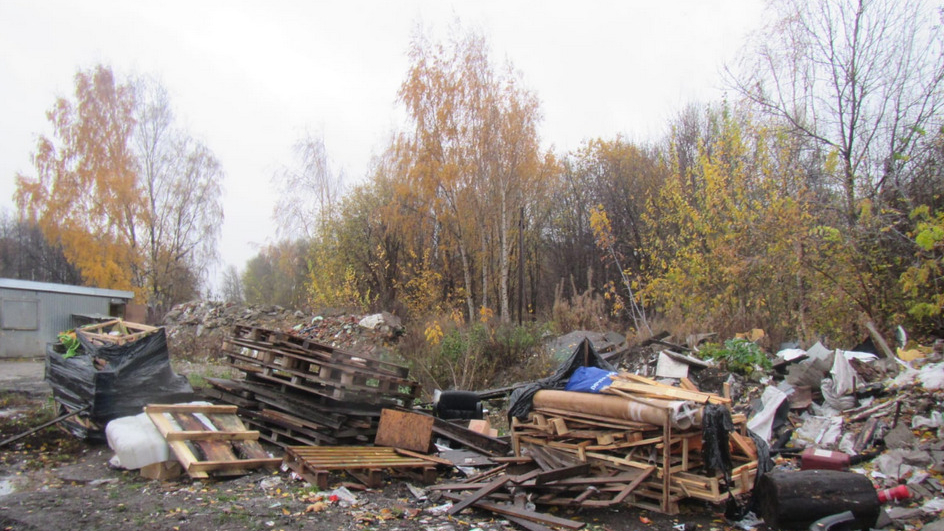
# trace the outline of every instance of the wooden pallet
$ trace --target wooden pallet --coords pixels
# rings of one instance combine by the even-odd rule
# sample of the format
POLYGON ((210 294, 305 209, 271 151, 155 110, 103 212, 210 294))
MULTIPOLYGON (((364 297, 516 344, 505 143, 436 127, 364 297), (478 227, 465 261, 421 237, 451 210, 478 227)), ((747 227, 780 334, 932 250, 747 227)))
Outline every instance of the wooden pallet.
POLYGON ((424 482, 428 484, 436 481, 435 461, 409 455, 403 455, 394 448, 361 446, 337 447, 295 446, 285 448, 284 463, 303 478, 322 489, 326 489, 328 485, 328 474, 332 471, 345 471, 371 488, 376 488, 382 485, 382 475, 385 470, 408 471, 420 471, 424 482))
POLYGON ((125 321, 121 319, 116 319, 103 322, 86 325, 76 329, 76 333, 81 335, 88 340, 97 346, 110 345, 123 345, 137 340, 157 330, 157 327, 125 321))
POLYGON ((283 459, 269 457, 258 441, 260 432, 247 430, 236 414, 237 408, 232 406, 160 405, 147 405, 144 411, 155 425, 188 475, 194 478, 206 478, 211 475, 220 476, 242 475, 252 469, 278 466, 283 459))

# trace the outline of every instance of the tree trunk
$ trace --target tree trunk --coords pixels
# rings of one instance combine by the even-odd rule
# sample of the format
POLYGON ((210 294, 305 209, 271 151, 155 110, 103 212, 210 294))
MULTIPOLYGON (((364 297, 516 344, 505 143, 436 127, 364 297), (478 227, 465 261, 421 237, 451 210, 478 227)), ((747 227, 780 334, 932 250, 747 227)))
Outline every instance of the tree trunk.
POLYGON ((460 239, 459 247, 460 255, 462 263, 464 280, 466 292, 466 301, 468 309, 470 323, 475 321, 475 312, 474 303, 472 295, 472 276, 465 246, 460 239))
POLYGON ((488 308, 489 304, 488 290, 489 286, 489 278, 488 271, 489 267, 487 239, 486 233, 486 229, 483 225, 481 228, 481 253, 480 258, 482 278, 482 300, 481 304, 483 308, 488 308))
POLYGON ((507 197, 505 191, 502 189, 500 206, 501 210, 500 217, 500 289, 501 322, 511 322, 509 298, 510 251, 509 234, 510 230, 508 221, 507 206, 507 197))

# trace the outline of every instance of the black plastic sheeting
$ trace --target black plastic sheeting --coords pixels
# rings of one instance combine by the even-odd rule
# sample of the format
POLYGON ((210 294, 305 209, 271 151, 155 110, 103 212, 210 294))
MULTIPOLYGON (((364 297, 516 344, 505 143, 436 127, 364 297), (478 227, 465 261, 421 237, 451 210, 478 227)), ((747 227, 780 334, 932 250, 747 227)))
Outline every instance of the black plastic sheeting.
POLYGON ((729 445, 729 433, 735 429, 730 412, 724 405, 710 404, 704 407, 702 441, 702 454, 705 466, 709 473, 713 471, 721 471, 727 483, 731 481, 732 462, 729 445))
MULTIPOLYGON (((724 405, 710 404, 704 407, 703 421, 702 446, 703 459, 708 472, 719 471, 723 474, 725 488, 729 494, 732 481, 731 474, 733 468, 729 444, 729 433, 735 429, 730 412, 724 405)), ((741 505, 733 495, 728 498, 725 515, 729 520, 740 521, 751 511, 757 512, 756 487, 763 475, 773 469, 774 463, 770 457, 770 448, 766 441, 751 431, 747 431, 756 446, 758 466, 750 499, 747 504, 741 505)))
POLYGON ((608 371, 617 371, 614 367, 597 354, 591 342, 585 337, 575 348, 570 357, 561 364, 551 376, 518 388, 510 395, 508 415, 509 422, 513 416, 525 421, 532 408, 533 398, 537 392, 544 389, 563 390, 572 374, 581 366, 596 367, 608 371))
MULTIPOLYGON (((82 347, 74 357, 64 359, 65 349, 61 344, 47 344, 45 379, 51 385, 56 401, 72 410, 91 405, 90 411, 80 415, 103 428, 110 420, 141 413, 144 406, 150 403, 177 403, 193 401, 193 390, 185 376, 175 374, 171 368, 165 332, 162 327, 154 332, 124 345, 96 346, 78 334, 82 347), (95 359, 104 361, 103 369, 96 368, 95 359)), ((80 424, 66 422, 66 427, 77 437, 101 438, 104 433, 93 433, 80 424)))

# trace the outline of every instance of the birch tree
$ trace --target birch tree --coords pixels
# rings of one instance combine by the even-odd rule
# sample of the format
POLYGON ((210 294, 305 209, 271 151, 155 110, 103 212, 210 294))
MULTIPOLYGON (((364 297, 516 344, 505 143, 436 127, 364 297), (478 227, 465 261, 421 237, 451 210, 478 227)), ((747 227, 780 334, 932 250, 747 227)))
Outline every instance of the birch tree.
POLYGON ((793 132, 808 139, 825 152, 836 169, 837 187, 841 192, 847 219, 855 223, 859 198, 872 199, 887 187, 900 185, 911 176, 913 153, 926 131, 940 125, 944 77, 944 34, 940 31, 941 13, 922 0, 813 0, 806 2, 775 0, 769 3, 773 17, 748 51, 738 70, 729 70, 729 81, 735 90, 766 113, 784 121, 793 132))
POLYGON ((221 196, 222 167, 209 149, 176 126, 166 91, 154 80, 119 81, 108 66, 100 66, 76 73, 74 98, 58 98, 47 115, 53 130, 52 137, 40 136, 33 157, 36 175, 17 174, 15 196, 21 220, 38 225, 51 245, 60 246, 66 258, 78 269, 86 285, 132 290, 148 305, 152 319, 158 319, 172 304, 194 297, 202 284, 207 265, 213 262, 223 215, 221 196))
POLYGON ((541 117, 537 96, 522 86, 520 78, 510 65, 500 70, 491 63, 487 44, 483 36, 454 29, 449 42, 436 44, 422 34, 415 37, 410 48, 411 67, 398 95, 406 109, 413 128, 407 141, 407 154, 412 162, 405 178, 412 199, 424 203, 422 214, 432 217, 448 239, 440 241, 453 243, 461 264, 463 296, 470 320, 475 319, 477 301, 482 308, 490 306, 488 294, 495 281, 489 272, 495 271, 497 278, 496 290, 501 319, 510 320, 510 279, 514 243, 518 237, 518 216, 532 199, 541 176, 537 126, 541 117), (475 278, 481 279, 476 290, 475 278))

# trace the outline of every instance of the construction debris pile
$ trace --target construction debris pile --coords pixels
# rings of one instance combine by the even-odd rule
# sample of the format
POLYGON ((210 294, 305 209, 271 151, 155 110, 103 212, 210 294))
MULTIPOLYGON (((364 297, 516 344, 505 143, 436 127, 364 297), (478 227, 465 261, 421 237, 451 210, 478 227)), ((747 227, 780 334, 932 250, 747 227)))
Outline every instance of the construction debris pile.
POLYGON ((213 389, 206 391, 211 397, 238 406, 242 415, 263 433, 263 438, 281 446, 358 444, 372 441, 383 406, 409 407, 420 391, 419 385, 409 378, 409 368, 360 353, 356 354, 320 343, 302 336, 265 328, 236 325, 223 343, 221 353, 227 364, 247 375, 243 380, 209 379, 213 389))
POLYGON ((592 489, 589 485, 579 485, 574 498, 566 488, 537 499, 540 503, 606 506, 621 502, 669 514, 678 514, 680 499, 693 498, 718 503, 751 490, 757 470, 757 451, 746 430, 746 420, 743 415, 731 416, 727 409, 731 400, 714 395, 667 385, 645 378, 624 373, 614 375, 602 395, 550 390, 537 391, 533 399, 533 408, 525 422, 513 418, 512 433, 516 455, 529 455, 545 469, 586 464, 594 468, 594 477, 605 482, 605 488, 592 489), (730 462, 727 471, 705 458, 712 452, 726 455, 730 462), (709 448, 711 439, 725 446, 709 448), (729 433, 724 427, 725 422, 735 429, 729 433), (590 502, 598 494, 605 499, 590 502), (606 500, 607 490, 616 494, 606 500), (719 416, 706 421, 706 414, 719 416), (713 428, 722 428, 709 434, 704 433, 713 428), (733 451, 729 452, 728 443, 729 435, 733 451))
MULTIPOLYGON (((771 371, 753 373, 748 377, 711 369, 689 355, 695 348, 676 344, 664 338, 652 342, 653 357, 647 358, 659 376, 674 375, 673 381, 685 382, 689 373, 693 381, 711 381, 733 398, 734 419, 744 414, 749 418, 746 426, 775 459, 775 469, 759 477, 755 492, 760 501, 752 506, 769 525, 791 528, 808 527, 814 520, 851 509, 859 526, 884 527, 892 523, 917 525, 935 519, 944 509, 944 445, 941 441, 944 425, 939 408, 944 387, 944 358, 940 342, 933 347, 906 344, 902 337, 898 348, 893 350, 873 328, 869 339, 851 350, 828 349, 818 342, 807 349, 786 347, 776 354, 771 371), (797 474, 822 474, 827 470, 848 474, 839 479, 797 474), (855 497, 848 489, 853 479, 867 484, 855 497), (898 492, 905 500, 881 499, 885 491, 898 492), (819 490, 814 504, 808 492, 814 482, 819 490), (879 511, 880 502, 889 504, 879 511), (876 523, 874 515, 883 515, 876 523)), ((738 437, 732 432, 732 452, 738 437)))
POLYGON ((312 315, 301 311, 291 310, 275 305, 248 305, 210 301, 192 301, 175 306, 164 318, 171 349, 175 354, 183 357, 198 358, 217 352, 221 343, 230 333, 234 326, 255 326, 292 333, 337 348, 343 348, 377 356, 384 354, 384 346, 404 331, 397 317, 387 313, 372 315, 327 314, 312 315))

